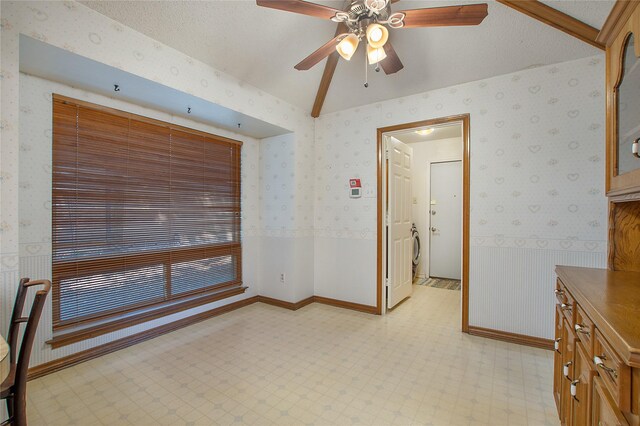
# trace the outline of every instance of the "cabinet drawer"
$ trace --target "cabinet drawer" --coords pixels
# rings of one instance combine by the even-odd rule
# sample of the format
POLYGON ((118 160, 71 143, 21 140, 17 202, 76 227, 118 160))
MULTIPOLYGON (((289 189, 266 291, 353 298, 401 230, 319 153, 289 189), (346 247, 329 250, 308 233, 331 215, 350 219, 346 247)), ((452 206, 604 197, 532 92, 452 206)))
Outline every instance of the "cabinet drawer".
POLYGON ((595 335, 593 363, 603 382, 611 394, 613 400, 621 411, 630 411, 631 395, 631 372, 629 366, 625 365, 617 354, 602 335, 599 330, 596 330, 595 335))
POLYGON ((597 426, 627 426, 628 423, 623 415, 617 407, 613 399, 603 383, 600 377, 595 377, 593 380, 592 407, 592 425, 597 426))
POLYGON ((586 315, 579 305, 576 308, 575 324, 574 328, 576 332, 576 337, 581 343, 587 355, 591 358, 593 357, 593 345, 595 330, 595 325, 586 315))
POLYGON ((559 278, 557 281, 555 292, 558 303, 565 317, 569 322, 572 327, 575 322, 575 315, 574 317, 575 309, 575 301, 564 285, 559 278))

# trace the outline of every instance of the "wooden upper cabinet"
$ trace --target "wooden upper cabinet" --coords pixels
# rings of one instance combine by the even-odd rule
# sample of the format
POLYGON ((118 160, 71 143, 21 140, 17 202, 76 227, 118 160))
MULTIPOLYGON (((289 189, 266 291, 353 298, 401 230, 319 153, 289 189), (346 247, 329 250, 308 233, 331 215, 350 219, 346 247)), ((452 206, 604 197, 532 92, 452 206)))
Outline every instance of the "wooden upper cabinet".
POLYGON ((640 192, 640 152, 633 154, 632 147, 635 140, 640 141, 640 11, 639 2, 628 2, 627 13, 623 15, 626 20, 618 25, 619 29, 612 37, 611 42, 607 47, 607 74, 606 78, 607 92, 607 196, 614 196, 640 192))

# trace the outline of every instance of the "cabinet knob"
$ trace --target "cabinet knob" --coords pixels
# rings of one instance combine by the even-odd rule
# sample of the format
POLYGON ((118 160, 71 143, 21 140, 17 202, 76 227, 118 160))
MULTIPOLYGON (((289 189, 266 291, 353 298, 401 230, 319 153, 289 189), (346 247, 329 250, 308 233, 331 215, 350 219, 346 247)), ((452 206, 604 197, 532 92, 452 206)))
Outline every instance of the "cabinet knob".
POLYGON ((594 356, 594 357, 593 361, 596 366, 601 369, 608 372, 610 374, 615 378, 617 378, 617 374, 616 370, 612 368, 605 365, 604 360, 606 357, 605 355, 601 355, 599 356, 594 356))
POLYGON ((573 398, 577 400, 576 396, 577 394, 577 385, 579 384, 579 380, 573 380, 571 383, 570 389, 570 393, 573 398))
POLYGON ((554 292, 557 295, 563 295, 566 293, 563 290, 559 289, 555 289, 554 292))
POLYGON ((562 339, 563 338, 556 338, 554 342, 554 350, 557 352, 559 352, 560 347, 560 343, 562 339))
POLYGON ((633 142, 631 146, 632 150, 632 153, 635 157, 640 158, 639 148, 638 148, 640 141, 640 137, 633 142))
POLYGON ((569 368, 572 364, 571 360, 563 365, 563 373, 566 378, 570 380, 569 375, 569 368))
POLYGON ((591 333, 581 324, 575 324, 574 328, 576 332, 584 334, 588 336, 591 333))
POLYGON ((562 303, 560 306, 562 310, 567 310, 571 311, 572 310, 572 306, 571 305, 566 303, 562 303))

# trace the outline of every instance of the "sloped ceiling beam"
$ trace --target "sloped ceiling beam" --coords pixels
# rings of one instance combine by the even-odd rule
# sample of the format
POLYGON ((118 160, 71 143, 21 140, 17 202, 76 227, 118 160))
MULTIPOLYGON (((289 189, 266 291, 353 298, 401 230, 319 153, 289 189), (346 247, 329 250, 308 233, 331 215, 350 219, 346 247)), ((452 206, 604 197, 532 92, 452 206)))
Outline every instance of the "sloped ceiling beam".
POLYGON ((605 50, 604 44, 597 40, 599 32, 598 29, 592 27, 587 24, 536 0, 497 0, 498 2, 541 22, 551 26, 595 47, 600 49, 605 50))
MULTIPOLYGON (((319 117, 321 111, 333 76, 338 62, 339 56, 337 52, 334 52, 328 56, 324 70, 314 103, 311 114, 313 118, 319 117)), ((341 22, 337 27, 336 32, 334 37, 346 32, 348 32, 348 28, 341 22)))
MULTIPOLYGON (((542 3, 536 0, 496 0, 500 3, 526 15, 566 33, 601 50, 605 50, 605 46, 602 42, 602 36, 598 40, 599 30, 581 21, 542 3)), ((337 52, 333 52, 327 59, 321 81, 316 96, 312 110, 311 116, 315 118, 319 117, 339 59, 337 52)), ((335 34, 335 36, 348 31, 343 24, 339 24, 335 34)))

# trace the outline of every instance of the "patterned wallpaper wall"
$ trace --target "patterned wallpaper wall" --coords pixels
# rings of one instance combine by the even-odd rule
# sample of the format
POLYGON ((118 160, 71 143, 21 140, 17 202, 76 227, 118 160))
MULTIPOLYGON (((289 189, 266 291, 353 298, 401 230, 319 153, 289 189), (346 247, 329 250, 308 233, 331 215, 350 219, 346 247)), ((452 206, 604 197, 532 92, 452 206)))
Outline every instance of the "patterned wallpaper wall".
MULTIPOLYGON (((462 113, 471 113, 472 196, 471 229, 471 323, 477 325, 546 337, 551 333, 553 298, 552 265, 557 262, 604 265, 606 241, 606 202, 604 196, 604 62, 602 56, 512 74, 325 115, 315 121, 304 111, 180 53, 74 2, 1 2, 0 89, 2 94, 0 113, 0 297, 2 311, 0 329, 4 331, 20 268, 36 248, 28 245, 40 232, 20 199, 30 182, 21 160, 36 154, 28 139, 37 135, 20 136, 20 119, 38 111, 21 110, 18 41, 20 33, 291 130, 292 136, 264 142, 252 155, 245 179, 253 180, 245 202, 252 217, 245 237, 257 239, 250 246, 264 276, 259 278, 264 289, 293 302, 313 294, 371 305, 375 304, 375 249, 376 227, 375 161, 376 131, 378 127, 462 113), (347 198, 349 177, 361 177, 366 195, 357 201, 347 198), (494 265, 508 263, 515 267, 497 272, 494 265), (521 322, 520 317, 541 319, 536 325, 521 322), (279 273, 287 273, 286 284, 279 283, 279 273)), ((141 330, 137 327, 51 352, 41 345, 32 363, 36 364, 141 330)), ((143 325, 150 328, 175 317, 171 317, 143 325)))
MULTIPOLYGON (((553 315, 553 266, 561 253, 572 253, 568 263, 604 265, 606 247, 607 207, 604 191, 604 55, 586 59, 528 70, 321 116, 316 123, 316 232, 325 239, 320 247, 316 245, 316 263, 326 257, 333 256, 335 272, 316 277, 316 293, 368 304, 375 301, 375 285, 367 280, 347 280, 340 278, 353 267, 348 256, 340 251, 341 240, 367 240, 369 245, 375 245, 375 199, 349 200, 346 187, 348 177, 360 177, 365 188, 376 183, 376 129, 385 126, 466 113, 471 115, 471 224, 472 268, 470 272, 471 324, 551 338, 553 315), (508 274, 498 274, 489 263, 474 263, 474 256, 491 248, 506 248, 526 250, 508 274), (514 315, 535 318, 538 324, 513 327, 514 315), (535 263, 536 250, 550 255, 543 262, 535 263), (513 312, 504 308, 508 304, 514 307, 513 312)), ((375 254, 360 258, 359 270, 367 270, 375 266, 375 254)), ((505 257, 496 251, 492 265, 507 265, 505 257)))
MULTIPOLYGON (((30 120, 29 114, 42 106, 29 107, 20 105, 19 34, 24 34, 50 44, 115 67, 291 130, 295 148, 287 166, 288 174, 278 178, 295 188, 300 182, 307 181, 309 189, 313 193, 312 177, 314 122, 308 113, 155 41, 73 1, 2 2, 0 6, 0 64, 0 89, 1 93, 0 128, 2 139, 0 146, 0 330, 6 330, 20 270, 35 269, 39 276, 45 276, 49 264, 46 244, 38 246, 33 244, 45 228, 24 210, 33 203, 37 210, 47 210, 47 205, 39 193, 36 201, 21 200, 36 177, 48 173, 43 152, 36 153, 30 139, 43 136, 27 126, 24 137, 20 136, 20 119, 30 120), (42 166, 32 174, 19 166, 25 158, 33 156, 42 166)), ((305 243, 313 224, 313 197, 301 197, 289 202, 287 221, 282 222, 271 206, 260 219, 259 191, 262 185, 259 179, 245 187, 244 212, 251 217, 245 223, 243 238, 255 238, 254 242, 244 246, 253 253, 247 255, 259 260, 261 247, 272 253, 283 247, 294 252, 297 245, 305 243), (278 229, 278 248, 261 241, 263 228, 278 229)), ((174 320, 182 313, 53 351, 43 344, 37 345, 32 361, 34 365, 174 320)), ((281 161, 270 158, 259 160, 259 148, 249 148, 245 154, 255 156, 255 161, 243 164, 243 180, 257 175, 262 164, 279 167, 281 161)), ((298 262, 292 257, 285 259, 285 266, 295 271, 294 276, 312 276, 312 262, 298 262)), ((208 305, 186 312, 191 315, 213 307, 208 305)), ((292 299, 296 294, 296 282, 292 280, 287 283, 292 287, 292 299)), ((50 326, 44 324, 39 331, 50 334, 50 326)), ((255 289, 257 280, 246 279, 255 289)), ((304 282, 299 285, 307 290, 310 283, 304 282)), ((223 304, 236 299, 229 299, 216 304, 223 304)), ((256 276, 259 269, 250 267, 256 276)), ((281 206, 272 202, 274 210, 281 206)))
POLYGON ((260 179, 261 185, 260 198, 262 243, 260 265, 261 295, 288 301, 295 302, 313 295, 313 198, 314 172, 313 151, 314 145, 301 146, 290 133, 288 134, 260 140, 260 179), (294 239, 293 245, 287 243, 287 239, 294 239), (281 282, 281 276, 284 272, 285 282, 281 282))

